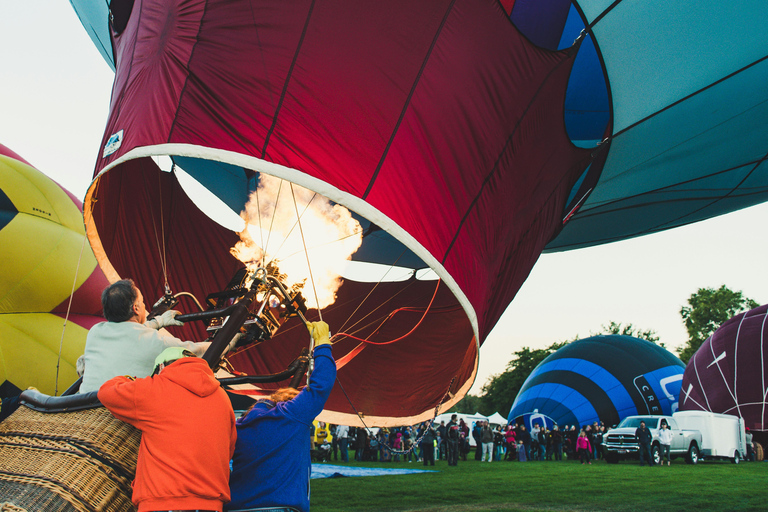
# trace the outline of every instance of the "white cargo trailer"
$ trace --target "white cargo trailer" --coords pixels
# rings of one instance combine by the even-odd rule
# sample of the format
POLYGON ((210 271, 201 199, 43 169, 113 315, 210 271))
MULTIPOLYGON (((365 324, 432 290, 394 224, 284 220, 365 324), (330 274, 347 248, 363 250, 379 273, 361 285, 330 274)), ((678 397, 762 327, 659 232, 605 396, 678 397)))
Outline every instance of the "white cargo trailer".
POLYGON ((673 418, 677 421, 681 428, 699 430, 702 435, 702 443, 700 449, 701 458, 718 459, 730 459, 733 463, 738 463, 747 456, 746 444, 745 425, 743 418, 735 416, 704 411, 681 411, 673 414, 673 418))

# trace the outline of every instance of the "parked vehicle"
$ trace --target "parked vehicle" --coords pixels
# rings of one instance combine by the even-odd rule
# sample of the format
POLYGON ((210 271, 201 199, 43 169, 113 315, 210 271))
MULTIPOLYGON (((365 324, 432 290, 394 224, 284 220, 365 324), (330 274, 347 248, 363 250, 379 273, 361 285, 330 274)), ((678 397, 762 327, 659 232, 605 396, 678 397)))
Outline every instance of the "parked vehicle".
POLYGON ((666 422, 672 432, 672 441, 670 447, 670 458, 684 456, 688 463, 694 464, 698 463, 703 434, 699 430, 691 429, 682 429, 672 416, 630 416, 623 419, 616 428, 609 430, 604 438, 605 459, 609 463, 615 463, 623 459, 639 459, 639 444, 635 432, 643 420, 652 434, 651 456, 655 464, 660 463, 661 451, 658 435, 662 422, 666 422))
POLYGON ((702 439, 700 447, 700 455, 706 459, 728 459, 737 464, 747 456, 745 425, 743 418, 735 416, 704 411, 682 411, 674 413, 673 417, 682 429, 698 429, 702 435, 702 439))

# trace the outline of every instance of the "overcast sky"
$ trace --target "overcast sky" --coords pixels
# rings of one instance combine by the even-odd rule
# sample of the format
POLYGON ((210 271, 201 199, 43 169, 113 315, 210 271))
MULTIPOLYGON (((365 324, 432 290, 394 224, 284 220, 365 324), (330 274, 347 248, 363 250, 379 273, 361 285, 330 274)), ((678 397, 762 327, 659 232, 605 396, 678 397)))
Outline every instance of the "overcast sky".
MULTIPOLYGON (((683 344, 687 336, 679 314, 688 297, 700 287, 718 287, 723 284, 763 304, 768 300, 768 239, 764 228, 768 207, 764 204, 689 226, 654 235, 603 246, 542 256, 521 290, 482 347, 477 381, 471 392, 477 394, 490 375, 503 371, 513 352, 525 346, 539 348, 577 336, 586 337, 611 321, 631 323, 642 329, 655 329, 663 342, 672 349, 683 344)), ((0 143, 8 147, 82 199, 90 182, 108 111, 113 74, 89 39, 69 3, 64 0, 38 0, 30 2, 3 0, 0 4, 0 143)))

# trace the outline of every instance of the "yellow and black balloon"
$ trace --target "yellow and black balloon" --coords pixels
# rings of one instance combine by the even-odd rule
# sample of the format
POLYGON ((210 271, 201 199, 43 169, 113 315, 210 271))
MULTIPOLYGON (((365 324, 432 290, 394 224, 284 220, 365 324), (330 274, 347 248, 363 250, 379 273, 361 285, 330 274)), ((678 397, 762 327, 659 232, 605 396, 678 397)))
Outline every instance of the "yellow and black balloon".
POLYGON ((70 193, 32 166, 11 150, 0 144, 0 277, 0 397, 12 396, 32 385, 45 394, 60 393, 78 378, 75 367, 78 356, 82 355, 88 328, 101 321, 100 293, 109 282, 99 268, 85 237, 82 215, 82 203, 70 193))

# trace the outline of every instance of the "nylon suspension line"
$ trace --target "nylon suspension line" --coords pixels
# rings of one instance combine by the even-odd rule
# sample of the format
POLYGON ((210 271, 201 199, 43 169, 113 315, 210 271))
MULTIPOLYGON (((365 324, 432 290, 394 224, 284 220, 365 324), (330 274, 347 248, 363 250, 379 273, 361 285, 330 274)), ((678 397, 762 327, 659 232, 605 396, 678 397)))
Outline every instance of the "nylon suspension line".
MULTIPOLYGON (((401 294, 405 292, 410 286, 410 284, 393 295, 362 318, 355 323, 352 327, 354 327, 361 322, 401 294)), ((319 245, 321 246, 328 245, 338 242, 355 235, 360 232, 356 232, 349 235, 344 236, 336 240, 319 245)), ((368 323, 352 333, 353 334, 378 322, 386 320, 385 318, 381 318, 368 323)), ((281 331, 282 334, 286 334, 297 328, 303 328, 303 326, 296 325, 287 328, 281 331)), ((364 301, 371 295, 372 291, 370 291, 357 307, 355 311, 357 311, 364 301)), ((347 323, 355 313, 353 312, 347 319, 340 330, 344 330, 347 323)), ((250 346, 244 348, 241 352, 247 351, 255 346, 250 346)), ((352 302, 357 299, 349 299, 346 303, 341 305, 342 306, 352 302)), ((286 258, 290 258, 299 253, 297 252, 287 256, 286 258)), ((331 306, 340 306, 337 302, 331 306)), ((319 246, 315 246, 312 248, 319 247, 319 246)))
MULTIPOLYGON (((367 294, 345 321, 339 330, 339 331, 343 331, 347 329, 347 322, 349 322, 354 315, 362 306, 383 281, 391 270, 393 270, 396 265, 405 253, 407 249, 404 248, 400 255, 398 257, 389 267, 374 286, 367 294)), ((382 304, 373 309, 372 311, 350 326, 349 329, 353 329, 361 322, 392 299, 395 297, 393 296, 382 304)), ((364 326, 359 330, 363 329, 368 326, 364 326)), ((402 292, 402 291, 396 294, 395 296, 402 292)), ((406 288, 410 286, 409 284, 406 288)))
POLYGON ((74 275, 72 288, 68 303, 66 314, 64 320, 58 353, 57 360, 54 392, 54 396, 58 396, 58 388, 60 364, 62 354, 63 342, 68 320, 71 311, 71 307, 76 286, 78 274, 84 251, 85 242, 87 238, 86 234, 84 234, 80 253, 74 275))
MULTIPOLYGON (((352 328, 374 313, 379 309, 383 307, 388 303, 394 300, 395 298, 409 289, 410 285, 409 285, 404 288, 393 295, 353 325, 352 328)), ((375 324, 380 323, 386 320, 386 318, 378 318, 362 326, 350 334, 354 334, 375 324)), ((304 328, 300 325, 296 325, 287 328, 281 331, 281 334, 285 334, 297 328, 304 328)), ((244 351, 249 350, 252 346, 244 347, 244 351)), ((333 341, 332 339, 332 345, 341 340, 333 341)), ((347 303, 351 303, 354 299, 347 301, 347 303)), ((333 306, 337 306, 340 304, 334 303, 333 306)))
MULTIPOLYGON (((404 255, 407 249, 405 247, 400 255, 389 267, 372 288, 360 302, 352 313, 349 314, 343 325, 339 328, 339 332, 347 330, 347 323, 353 318, 355 314, 362 306, 393 269, 404 255)), ((349 329, 353 329, 359 324, 387 303, 391 301, 398 295, 402 293, 405 289, 399 291, 394 295, 368 313, 349 327, 349 329)), ((356 232, 335 240, 322 245, 329 245, 336 242, 341 241, 357 234, 356 232)), ((350 334, 354 334, 376 322, 374 321, 359 328, 350 334)), ((317 194, 315 193, 302 213, 302 216, 317 194)), ((297 224, 294 225, 289 233, 290 234, 297 224)), ((287 256, 289 258, 295 254, 287 256)), ((320 246, 314 246, 314 248, 320 246)), ((410 286, 409 284, 406 289, 410 286)))
MULTIPOLYGON (((341 331, 345 330, 347 323, 351 320, 354 315, 375 290, 387 275, 395 266, 399 260, 404 255, 406 248, 400 255, 374 286, 360 302, 352 313, 350 313, 344 323, 339 329, 341 331)), ((403 291, 400 291, 383 303, 375 308, 369 313, 355 323, 349 328, 353 328, 378 309, 398 295, 403 291)), ((356 235, 360 233, 359 231, 353 233, 323 244, 313 246, 313 249, 319 247, 339 242, 356 235)), ((298 252, 286 256, 286 259, 298 254, 298 252)), ((296 223, 288 234, 296 227, 296 223)), ((315 194, 310 201, 311 202, 317 194, 315 194)), ((363 329, 371 324, 362 327, 363 329)), ((302 212, 303 217, 304 212, 302 212)))
POLYGON ((388 315, 381 325, 365 339, 357 337, 345 332, 340 332, 335 334, 334 337, 347 337, 367 344, 378 345, 388 345, 404 339, 413 333, 423 322, 430 310, 438 293, 441 280, 438 280, 433 294, 419 321, 405 334, 397 338, 391 340, 380 342, 372 342, 369 338, 374 335, 387 319, 391 318, 396 313, 400 311, 413 311, 413 309, 405 307, 399 308, 388 315))
MULTIPOLYGON (((274 256, 270 262, 277 260, 277 255, 284 245, 288 238, 296 227, 298 222, 294 222, 293 226, 291 228, 283 238, 283 240, 278 248, 275 252, 275 258, 274 256)), ((312 197, 305 207, 301 214, 302 218, 306 212, 312 202, 317 195, 315 192, 312 197)), ((286 259, 298 253, 298 251, 287 256, 286 259)), ((343 240, 340 239, 336 241, 343 240)))
POLYGON ((315 297, 319 317, 321 322, 323 321, 321 309, 316 289, 311 266, 308 252, 301 222, 301 217, 299 214, 294 191, 293 183, 290 183, 290 186, 295 210, 301 238, 306 258, 310 279, 315 297))
MULTIPOLYGON (((155 236, 157 249, 160 259, 164 283, 164 289, 166 293, 170 293, 170 289, 168 281, 165 232, 164 227, 164 217, 162 199, 162 184, 159 173, 158 176, 158 190, 160 194, 160 234, 158 237, 158 232, 155 220, 154 210, 152 201, 149 202, 151 210, 152 223, 155 236)), ((170 173, 174 173, 176 165, 173 162, 170 173)))
MULTIPOLYGON (((259 263, 260 266, 263 266, 266 254, 266 249, 264 243, 264 237, 262 225, 261 213, 258 186, 255 193, 257 206, 257 212, 259 223, 259 232, 261 241, 262 255, 261 261, 259 263)), ((249 224, 246 220, 245 230, 247 230, 249 224)))
POLYGON ((359 344, 345 355, 337 360, 337 369, 340 369, 352 360, 369 345, 386 345, 394 343, 404 339, 411 335, 423 322, 430 310, 438 292, 441 280, 438 280, 435 290, 430 301, 419 320, 409 332, 397 338, 388 341, 378 342, 374 342, 369 339, 384 325, 384 323, 399 311, 413 310, 409 308, 400 308, 392 312, 381 322, 379 326, 364 339, 357 337, 345 332, 335 333, 334 338, 350 338, 359 342, 359 344))
MULTIPOLYGON (((379 280, 360 302, 356 307, 354 311, 348 315, 344 323, 339 329, 339 334, 360 341, 367 341, 353 335, 377 323, 381 323, 385 322, 387 318, 379 318, 365 324, 356 329, 358 325, 401 294, 407 291, 412 285, 412 283, 408 285, 394 294, 347 328, 347 323, 353 318, 356 313, 373 293, 377 287, 381 284, 388 273, 393 269, 404 254, 406 250, 405 248, 395 261, 391 264, 389 269, 382 276, 379 280), (355 329, 348 333, 348 329, 355 329)), ((352 234, 327 244, 334 243, 354 235, 352 234)), ((430 302, 430 307, 434 299, 437 289, 430 302)), ((292 327, 284 332, 288 332, 294 328, 292 327)), ((407 308, 400 308, 397 311, 403 310, 407 308)), ((369 343, 377 344, 374 341, 369 343)), ((438 287, 440 282, 438 279, 438 287)), ((417 325, 421 323, 422 319, 417 325)), ((337 340, 335 343, 341 340, 337 340)))
MULTIPOLYGON (((270 242, 271 235, 275 220, 276 216, 277 207, 279 200, 282 188, 283 180, 280 180, 272 214, 270 225, 267 237, 266 245, 261 246, 264 254, 262 259, 266 259, 267 247, 270 242)), ((259 212, 259 217, 261 217, 260 210, 259 212)), ((258 191, 257 193, 257 199, 258 197, 258 191)), ((261 226, 261 219, 260 221, 259 221, 261 226)))

